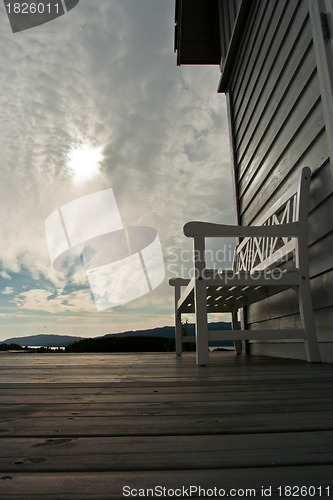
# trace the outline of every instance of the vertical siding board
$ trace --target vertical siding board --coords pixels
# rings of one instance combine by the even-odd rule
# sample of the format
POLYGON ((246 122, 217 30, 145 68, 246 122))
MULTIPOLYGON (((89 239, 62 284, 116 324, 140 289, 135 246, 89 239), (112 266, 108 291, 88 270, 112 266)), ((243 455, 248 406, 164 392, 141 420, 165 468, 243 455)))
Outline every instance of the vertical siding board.
POLYGON ((289 59, 286 67, 281 70, 279 79, 275 73, 271 74, 269 85, 266 90, 268 95, 263 95, 259 102, 252 118, 251 127, 243 138, 243 143, 238 147, 239 167, 239 179, 241 179, 253 160, 261 143, 265 140, 270 131, 270 127, 279 116, 280 109, 284 101, 289 102, 292 106, 291 99, 298 95, 296 86, 300 86, 300 91, 315 70, 315 66, 311 49, 311 41, 307 40, 306 33, 304 35, 299 38, 300 46, 304 52, 302 60, 299 63, 299 52, 295 51, 289 59))
MULTIPOLYGON (((313 279, 317 277, 321 280, 323 288, 321 292, 325 292, 327 281, 327 276, 328 272, 333 269, 333 265, 332 260, 333 256, 332 253, 326 250, 333 248, 333 233, 331 232, 322 238, 311 245, 309 250, 310 264, 310 275, 313 279)), ((332 306, 332 300, 333 292, 328 296, 324 293, 324 296, 319 304, 323 304, 323 300, 325 299, 327 306, 332 306)), ((314 300, 316 300, 316 295, 313 296, 314 300)))
MULTIPOLYGON (((271 119, 272 113, 282 99, 288 85, 288 81, 294 79, 297 72, 302 70, 300 56, 302 59, 309 49, 311 42, 311 31, 305 15, 303 16, 298 16, 298 20, 291 25, 285 24, 284 29, 280 29, 278 36, 275 40, 275 46, 272 51, 271 57, 266 59, 262 74, 258 76, 258 82, 253 92, 252 98, 249 100, 247 109, 242 111, 242 119, 239 125, 235 124, 237 130, 238 154, 240 163, 246 149, 243 142, 247 145, 252 144, 252 139, 244 135, 249 132, 250 127, 255 128, 256 124, 262 125, 263 120, 262 116, 265 111, 271 119), (288 41, 287 50, 282 46, 288 41)), ((313 60, 313 67, 316 65, 313 60)))
POLYGON ((304 120, 302 106, 304 101, 301 100, 293 116, 293 120, 300 120, 300 125, 294 123, 294 128, 286 129, 282 129, 278 137, 275 141, 269 153, 260 166, 260 170, 254 178, 246 194, 240 198, 239 204, 242 223, 248 224, 253 215, 259 213, 265 201, 267 194, 265 186, 269 185, 279 187, 281 183, 291 170, 299 158, 303 156, 311 143, 324 129, 324 121, 320 101, 316 95, 312 94, 311 89, 313 87, 308 87, 308 91, 304 98, 307 102, 308 109, 308 113, 304 120))
POLYGON ((263 21, 265 13, 267 7, 266 2, 261 2, 258 0, 253 3, 250 19, 239 51, 237 59, 234 66, 232 74, 230 78, 230 87, 233 93, 233 99, 235 107, 239 107, 238 98, 241 99, 240 91, 249 63, 248 57, 252 52, 252 51, 260 25, 263 21))
POLYGON ((290 82, 280 80, 282 88, 278 87, 278 91, 272 100, 271 104, 265 114, 252 133, 248 141, 246 155, 240 160, 238 165, 239 173, 240 192, 242 196, 257 173, 260 177, 259 171, 268 154, 272 157, 270 150, 278 135, 283 133, 285 129, 290 127, 290 133, 294 130, 297 125, 295 122, 295 108, 297 108, 297 118, 303 122, 302 115, 306 116, 310 105, 314 98, 318 98, 318 92, 315 96, 310 94, 311 90, 307 90, 309 86, 312 88, 312 92, 318 91, 318 81, 316 77, 316 71, 312 63, 311 53, 308 52, 303 61, 303 67, 294 73, 294 80, 290 82), (309 96, 309 103, 308 105, 305 96, 309 96))
POLYGON ((229 41, 227 35, 227 3, 222 0, 223 10, 223 36, 225 48, 225 56, 226 56, 228 48, 229 41))
POLYGON ((241 3, 242 0, 235 0, 236 13, 237 11, 238 13, 241 3))
POLYGON ((225 15, 224 19, 225 19, 224 25, 225 33, 225 37, 227 44, 226 44, 228 47, 231 36, 230 21, 229 2, 224 2, 224 9, 225 15))
POLYGON ((266 42, 270 43, 269 37, 271 33, 265 21, 268 17, 269 21, 269 25, 272 25, 272 19, 279 20, 279 14, 275 18, 276 12, 280 13, 285 7, 287 0, 275 0, 270 2, 265 6, 265 2, 262 6, 267 8, 261 10, 260 15, 256 18, 256 22, 252 34, 250 32, 250 44, 246 45, 245 60, 248 62, 243 66, 241 70, 243 74, 241 81, 239 81, 235 89, 236 95, 237 97, 235 101, 236 107, 235 119, 237 124, 239 119, 238 115, 248 100, 252 92, 252 82, 256 77, 257 71, 262 63, 262 58, 265 57, 266 52, 263 50, 263 46, 266 42))
MULTIPOLYGON (((277 161, 286 154, 286 151, 291 145, 298 133, 304 144, 304 136, 309 133, 312 138, 314 133, 318 133, 323 124, 322 111, 318 95, 318 82, 314 72, 311 76, 311 80, 307 82, 300 95, 294 96, 292 95, 290 99, 279 111, 276 116, 276 121, 271 126, 270 132, 265 142, 261 143, 252 162, 243 178, 239 184, 239 191, 243 206, 248 204, 253 198, 261 187, 262 182, 267 178, 277 161), (288 103, 292 107, 287 107, 288 103)), ((291 167, 286 165, 285 175, 287 174, 291 167)))
POLYGON ((220 33, 220 37, 221 55, 222 65, 224 64, 227 52, 227 45, 225 37, 225 3, 223 0, 219 0, 218 8, 219 17, 220 33))
POLYGON ((235 11, 235 4, 234 0, 231 0, 231 1, 227 3, 229 3, 230 23, 230 31, 232 34, 232 28, 234 25, 235 20, 236 16, 235 11))
POLYGON ((332 51, 333 41, 332 25, 333 9, 333 4, 332 0, 323 2, 318 0, 308 0, 309 12, 310 21, 311 25, 319 79, 326 127, 326 132, 332 164, 332 176, 333 174, 333 55, 332 51), (322 11, 326 12, 330 33, 330 38, 325 38, 323 35, 321 16, 322 11))
POLYGON ((230 37, 229 41, 230 41, 232 34, 235 21, 236 17, 234 2, 233 0, 232 0, 228 2, 229 6, 229 25, 230 37))
POLYGON ((227 53, 228 48, 232 35, 234 29, 237 16, 241 4, 241 0, 230 0, 226 2, 225 0, 219 0, 219 6, 220 24, 221 28, 220 33, 222 64, 224 63, 227 53))
MULTIPOLYGON (((317 177, 316 173, 325 166, 328 161, 328 151, 324 123, 320 108, 318 106, 318 117, 322 123, 318 135, 310 125, 308 128, 309 135, 299 135, 297 139, 283 157, 276 165, 270 176, 262 183, 258 195, 258 201, 254 201, 248 205, 242 216, 242 224, 248 224, 253 223, 258 215, 258 203, 265 211, 267 203, 273 204, 286 189, 291 185, 296 183, 300 171, 303 166, 309 166, 314 174, 314 179, 312 183, 313 190, 316 190, 316 197, 311 199, 310 207, 313 209, 315 205, 322 202, 332 190, 332 182, 328 181, 327 176, 320 171, 317 177), (286 171, 291 167, 291 164, 294 168, 286 178, 286 171), (322 183, 324 178, 327 183, 322 183)), ((240 205, 238 210, 241 211, 240 205)))
POLYGON ((239 207, 238 202, 239 204, 238 184, 236 175, 237 163, 236 150, 233 129, 233 117, 232 96, 229 92, 226 97, 227 102, 228 122, 229 133, 230 153, 231 158, 232 178, 234 193, 233 191, 234 197, 234 209, 235 215, 236 221, 235 219, 236 224, 240 225, 240 218, 239 213, 240 215, 239 207))
POLYGON ((329 159, 327 142, 325 137, 317 140, 314 146, 315 150, 314 154, 319 164, 312 168, 311 196, 310 199, 310 210, 324 201, 333 191, 333 180, 331 172, 331 167, 329 159))
MULTIPOLYGON (((333 222, 331 214, 333 213, 333 195, 331 194, 325 201, 325 202, 316 207, 309 215, 309 244, 312 245, 326 237, 333 232, 333 222)), ((331 266, 333 269, 333 252, 328 252, 331 260, 331 266)))
POLYGON ((282 43, 283 37, 286 36, 288 25, 290 18, 294 13, 297 3, 291 2, 280 1, 274 11, 269 17, 269 23, 265 23, 261 25, 261 31, 260 35, 257 39, 257 43, 253 50, 256 56, 247 70, 246 78, 243 83, 243 89, 244 97, 235 115, 235 120, 236 134, 249 113, 248 108, 256 99, 255 94, 264 86, 274 62, 276 56, 282 43))

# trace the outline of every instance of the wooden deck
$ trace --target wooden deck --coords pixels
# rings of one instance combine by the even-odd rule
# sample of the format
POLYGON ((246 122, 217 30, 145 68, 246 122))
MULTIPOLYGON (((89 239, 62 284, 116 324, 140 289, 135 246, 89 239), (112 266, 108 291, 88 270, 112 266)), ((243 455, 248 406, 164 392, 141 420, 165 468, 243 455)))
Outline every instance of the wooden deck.
POLYGON ((213 352, 208 367, 196 367, 194 353, 184 353, 183 358, 177 358, 173 353, 159 354, 38 354, 4 353, 0 355, 0 400, 1 404, 0 435, 0 499, 63 499, 180 498, 211 498, 213 493, 236 498, 276 498, 333 496, 333 365, 261 357, 237 356, 230 352, 213 352), (311 487, 302 491, 277 489, 286 485, 311 487))

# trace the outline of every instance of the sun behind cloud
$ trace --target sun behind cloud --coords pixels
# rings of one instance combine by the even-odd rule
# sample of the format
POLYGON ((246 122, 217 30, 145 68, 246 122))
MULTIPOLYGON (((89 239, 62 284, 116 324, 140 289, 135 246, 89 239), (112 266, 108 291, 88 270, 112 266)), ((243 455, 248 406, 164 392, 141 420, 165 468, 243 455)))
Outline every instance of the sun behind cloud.
POLYGON ((75 180, 80 181, 88 179, 94 176, 99 172, 101 163, 103 160, 102 148, 93 146, 88 143, 84 143, 77 146, 73 147, 67 155, 68 159, 68 166, 74 175, 75 180))

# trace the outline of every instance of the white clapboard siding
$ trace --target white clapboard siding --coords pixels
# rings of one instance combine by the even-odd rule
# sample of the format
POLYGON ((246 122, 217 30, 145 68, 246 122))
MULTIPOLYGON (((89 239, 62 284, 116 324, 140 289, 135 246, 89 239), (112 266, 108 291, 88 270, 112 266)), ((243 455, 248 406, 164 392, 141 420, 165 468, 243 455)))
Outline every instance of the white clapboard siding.
MULTIPOLYGON (((228 94, 231 139, 232 143, 237 214, 239 223, 245 225, 254 224, 268 207, 282 196, 285 191, 294 183, 301 169, 306 165, 312 169, 312 176, 309 222, 310 272, 312 282, 313 298, 319 340, 325 342, 326 360, 333 360, 333 332, 331 327, 333 314, 333 187, 328 138, 325 123, 326 112, 323 108, 323 88, 318 69, 318 59, 309 12, 309 2, 304 0, 254 0, 247 4, 247 17, 240 34, 238 29, 239 43, 232 62, 226 58, 224 67, 222 58, 222 76, 219 90, 228 94)), ((296 303, 290 299, 290 292, 283 292, 273 298, 251 305, 246 312, 245 319, 250 327, 265 329, 273 327, 297 325, 296 303)), ((256 341, 252 346, 253 353, 276 354, 276 345, 256 341)), ((284 354, 303 356, 296 344, 284 354)), ((228 37, 231 41, 237 31, 237 19, 228 37)), ((230 21, 226 6, 222 12, 230 21)), ((221 27, 222 32, 226 20, 221 27)))

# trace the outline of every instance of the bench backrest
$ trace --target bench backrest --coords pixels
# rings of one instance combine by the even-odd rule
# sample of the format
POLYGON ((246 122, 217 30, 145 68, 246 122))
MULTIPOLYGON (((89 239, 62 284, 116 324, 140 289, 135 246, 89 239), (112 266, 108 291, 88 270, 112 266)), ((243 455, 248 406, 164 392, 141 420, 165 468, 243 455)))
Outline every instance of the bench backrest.
POLYGON ((307 248, 307 223, 309 194, 309 190, 311 179, 311 172, 310 168, 306 167, 302 169, 300 182, 291 188, 269 208, 266 212, 259 220, 255 222, 255 226, 272 225, 278 225, 299 222, 299 233, 298 238, 290 237, 246 237, 236 246, 234 255, 233 268, 235 272, 246 271, 257 271, 274 267, 278 265, 281 261, 289 259, 292 253, 294 255, 296 264, 298 267, 300 239, 302 246, 307 248))

